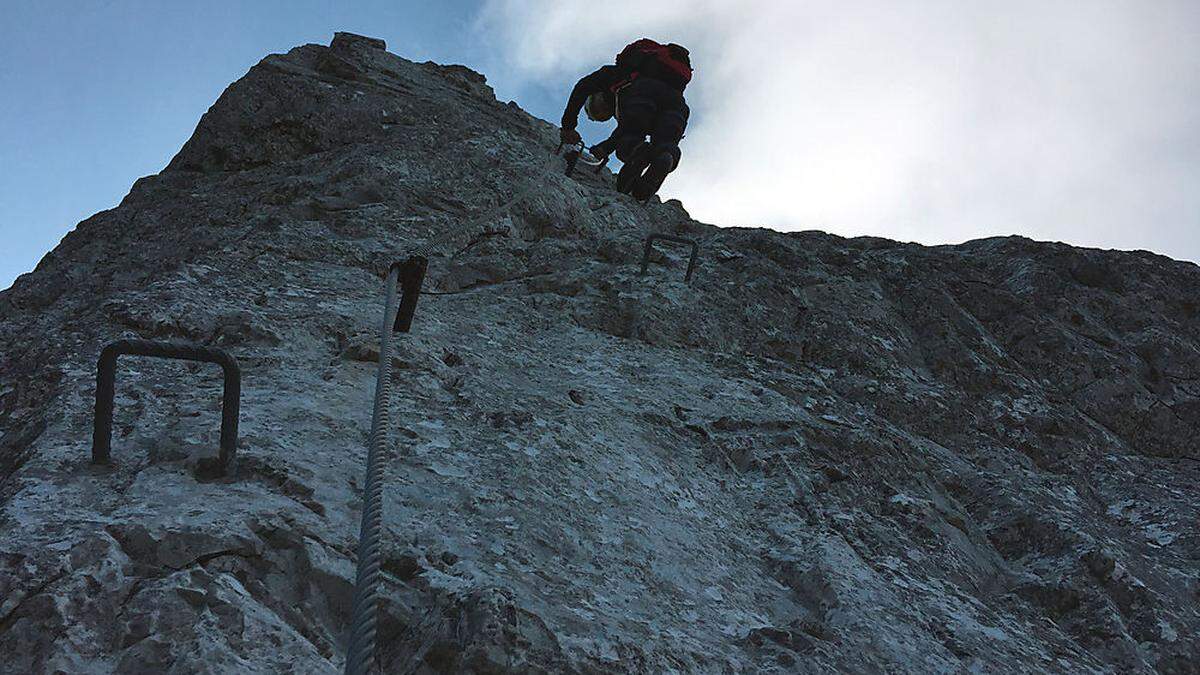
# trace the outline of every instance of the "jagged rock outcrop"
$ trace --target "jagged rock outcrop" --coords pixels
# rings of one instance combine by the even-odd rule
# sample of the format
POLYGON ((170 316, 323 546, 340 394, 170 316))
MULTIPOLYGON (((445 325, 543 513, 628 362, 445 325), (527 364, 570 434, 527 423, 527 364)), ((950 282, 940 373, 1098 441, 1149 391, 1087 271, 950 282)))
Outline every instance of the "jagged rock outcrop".
POLYGON ((397 342, 386 507, 385 595, 379 657, 386 672, 1197 672, 1200 652, 1200 267, 1149 253, 1088 250, 1009 237, 932 248, 875 239, 709 226, 692 220, 677 202, 640 204, 612 192, 610 173, 562 176, 554 127, 494 98, 483 77, 462 67, 409 63, 370 40, 340 33, 330 47, 308 45, 265 59, 223 93, 164 172, 138 181, 119 206, 89 218, 0 298, 0 670, 7 672, 335 672, 344 659, 384 271, 391 262, 441 236, 413 332, 397 342), (130 358, 120 364, 113 468, 88 464, 96 356, 108 341, 129 336, 222 346, 243 364, 241 441, 234 475, 211 480, 196 465, 216 449, 221 382, 210 367, 130 358), (700 240, 703 258, 693 284, 684 285, 682 253, 664 245, 644 278, 637 275, 643 237, 657 231, 700 240))

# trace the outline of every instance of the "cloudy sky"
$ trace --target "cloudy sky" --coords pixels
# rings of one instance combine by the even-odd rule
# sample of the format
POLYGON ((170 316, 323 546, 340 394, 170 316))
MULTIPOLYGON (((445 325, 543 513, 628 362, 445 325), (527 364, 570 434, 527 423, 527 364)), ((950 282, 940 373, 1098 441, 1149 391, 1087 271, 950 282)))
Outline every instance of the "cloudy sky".
MULTIPOLYGON (((337 3, 303 0, 284 2, 7 2, 0 38, 0 173, 0 289, 31 267, 76 222, 119 201, 135 178, 161 170, 221 90, 265 54, 306 42, 327 43, 334 29, 385 37, 391 50, 409 58, 464 63, 486 73, 501 99, 513 99, 540 117, 556 121, 573 80, 607 61, 627 42, 642 35, 689 46, 697 72, 687 94, 693 111, 682 164, 663 189, 664 196, 681 198, 694 217, 718 224, 810 229, 938 244, 1012 233, 1105 248, 1140 248, 1200 261, 1200 2, 1193 0, 980 3, 936 0, 902 3, 883 0, 812 2, 679 0, 590 2, 519 0, 337 3)), ((580 130, 598 141, 609 129, 585 123, 580 130)))

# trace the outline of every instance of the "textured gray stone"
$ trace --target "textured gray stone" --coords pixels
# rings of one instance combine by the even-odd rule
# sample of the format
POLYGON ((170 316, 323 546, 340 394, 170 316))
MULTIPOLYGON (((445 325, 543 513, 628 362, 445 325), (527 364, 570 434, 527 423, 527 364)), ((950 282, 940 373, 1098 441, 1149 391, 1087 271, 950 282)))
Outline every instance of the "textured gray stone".
POLYGON ((330 48, 310 44, 264 60, 226 90, 164 172, 138 181, 118 207, 87 219, 0 298, 0 646, 4 672, 335 672, 344 658, 384 270, 416 248, 441 236, 413 331, 398 340, 386 496, 385 596, 379 656, 387 672, 1195 672, 1200 650, 1200 479, 1200 268, 1148 253, 1088 250, 1012 237, 930 248, 876 239, 710 226, 692 220, 677 201, 640 204, 613 192, 611 173, 563 175, 555 128, 495 99, 482 76, 459 66, 413 63, 341 33, 330 48), (211 367, 132 358, 121 361, 111 470, 88 465, 95 359, 106 342, 128 336, 221 345, 241 360, 244 386, 238 467, 229 479, 197 479, 196 462, 216 449, 221 381, 211 367), (682 283, 686 252, 664 246, 639 278, 641 242, 652 231, 699 239, 703 258, 691 286, 682 283))

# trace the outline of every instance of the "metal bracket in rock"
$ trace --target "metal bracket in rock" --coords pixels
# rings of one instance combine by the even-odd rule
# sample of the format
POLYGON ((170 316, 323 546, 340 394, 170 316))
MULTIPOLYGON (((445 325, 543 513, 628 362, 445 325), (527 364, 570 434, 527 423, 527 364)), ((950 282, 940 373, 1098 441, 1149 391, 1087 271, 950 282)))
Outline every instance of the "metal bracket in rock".
POLYGON ((394 263, 391 269, 397 269, 402 292, 400 303, 392 329, 395 332, 410 332, 412 322, 420 292, 427 269, 428 261, 425 257, 413 255, 403 262, 394 263))
POLYGON ((238 433, 241 383, 240 368, 236 359, 225 350, 190 345, 131 339, 115 341, 104 348, 98 360, 92 450, 92 463, 107 464, 111 462, 111 438, 114 407, 116 361, 122 354, 212 363, 222 366, 224 375, 224 384, 218 467, 218 475, 225 476, 235 456, 238 433))
POLYGON ((646 238, 641 266, 640 274, 643 275, 647 274, 649 263, 649 258, 654 242, 660 240, 691 246, 691 252, 689 261, 685 276, 685 283, 690 283, 692 277, 694 272, 698 256, 699 247, 697 242, 691 239, 667 234, 652 234, 646 238))

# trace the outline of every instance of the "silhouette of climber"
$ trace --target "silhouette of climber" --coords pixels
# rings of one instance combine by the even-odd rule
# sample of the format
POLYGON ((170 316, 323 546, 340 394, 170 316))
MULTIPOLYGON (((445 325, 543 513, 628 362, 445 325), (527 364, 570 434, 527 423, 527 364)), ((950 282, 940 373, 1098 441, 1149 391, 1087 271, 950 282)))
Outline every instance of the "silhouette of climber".
POLYGON ((615 116, 618 126, 610 138, 588 149, 598 157, 606 157, 615 150, 617 156, 624 164, 617 177, 617 190, 644 201, 656 193, 669 173, 677 167, 681 156, 679 145, 685 131, 690 111, 682 93, 693 76, 688 49, 676 44, 663 45, 644 37, 626 47, 617 56, 615 65, 606 65, 579 80, 572 91, 562 118, 561 140, 566 143, 580 143, 580 136, 576 130, 579 111, 585 109, 589 118, 595 121, 604 121, 615 116))

